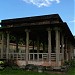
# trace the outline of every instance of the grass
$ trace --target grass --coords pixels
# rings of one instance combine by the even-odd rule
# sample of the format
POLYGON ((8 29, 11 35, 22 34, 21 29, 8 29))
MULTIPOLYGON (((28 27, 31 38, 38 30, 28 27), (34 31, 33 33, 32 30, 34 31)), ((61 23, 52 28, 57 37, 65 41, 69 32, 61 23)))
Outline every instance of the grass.
POLYGON ((22 70, 18 69, 20 70, 12 70, 11 68, 7 68, 3 70, 0 70, 0 75, 75 75, 75 68, 68 69, 70 70, 64 74, 51 73, 45 73, 47 72, 41 73, 35 72, 22 70))
POLYGON ((73 68, 69 69, 69 71, 65 74, 68 75, 75 75, 75 68, 73 68))

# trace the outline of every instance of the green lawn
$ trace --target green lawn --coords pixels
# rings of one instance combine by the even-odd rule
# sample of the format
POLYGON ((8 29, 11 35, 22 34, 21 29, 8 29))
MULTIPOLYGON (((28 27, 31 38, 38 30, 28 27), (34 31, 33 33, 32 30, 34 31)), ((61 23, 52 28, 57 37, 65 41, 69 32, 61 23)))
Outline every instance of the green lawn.
POLYGON ((1 71, 0 69, 0 75, 75 75, 75 68, 71 68, 69 71, 64 74, 60 74, 50 73, 41 73, 28 71, 22 70, 12 70, 11 68, 7 68, 1 71))
POLYGON ((71 68, 67 73, 66 75, 75 75, 75 68, 71 68))

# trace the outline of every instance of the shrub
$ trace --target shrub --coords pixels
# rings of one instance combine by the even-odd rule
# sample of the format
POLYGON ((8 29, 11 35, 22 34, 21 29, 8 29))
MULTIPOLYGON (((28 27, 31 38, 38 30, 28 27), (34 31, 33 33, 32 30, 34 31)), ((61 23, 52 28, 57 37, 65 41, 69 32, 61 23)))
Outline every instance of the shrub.
POLYGON ((64 64, 65 65, 70 65, 70 62, 69 61, 65 61, 64 64))
POLYGON ((72 67, 75 67, 75 60, 73 59, 70 61, 65 61, 64 64, 65 66, 68 65, 72 67))
POLYGON ((70 62, 70 66, 73 67, 75 67, 75 60, 73 58, 70 62))

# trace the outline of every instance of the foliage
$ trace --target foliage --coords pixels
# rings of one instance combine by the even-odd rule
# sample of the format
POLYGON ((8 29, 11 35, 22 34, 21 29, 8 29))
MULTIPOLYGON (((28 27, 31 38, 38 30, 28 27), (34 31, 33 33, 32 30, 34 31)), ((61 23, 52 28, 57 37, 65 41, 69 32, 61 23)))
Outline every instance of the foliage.
POLYGON ((68 61, 64 61, 64 65, 69 65, 71 63, 68 61))
POLYGON ((16 39, 15 36, 10 35, 10 42, 15 42, 16 39))
POLYGON ((71 67, 75 67, 75 60, 73 59, 69 62, 71 67))
POLYGON ((64 65, 68 65, 72 67, 75 67, 75 60, 73 59, 69 61, 65 61, 64 64, 64 65))
POLYGON ((53 72, 52 74, 51 72, 47 73, 45 72, 41 73, 30 71, 26 71, 21 69, 15 70, 11 69, 13 68, 8 67, 3 70, 0 70, 0 75, 70 75, 75 75, 75 68, 73 68, 73 67, 69 69, 69 71, 65 73, 61 73, 61 74, 60 73, 58 74, 53 72))

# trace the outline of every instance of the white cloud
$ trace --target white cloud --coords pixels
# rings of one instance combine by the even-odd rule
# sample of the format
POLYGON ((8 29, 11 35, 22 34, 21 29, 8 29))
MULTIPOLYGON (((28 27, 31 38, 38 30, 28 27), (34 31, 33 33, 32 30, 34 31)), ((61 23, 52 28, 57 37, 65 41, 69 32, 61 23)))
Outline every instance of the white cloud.
POLYGON ((39 7, 45 6, 49 6, 53 3, 52 2, 60 3, 60 0, 23 0, 24 2, 31 3, 39 7))

